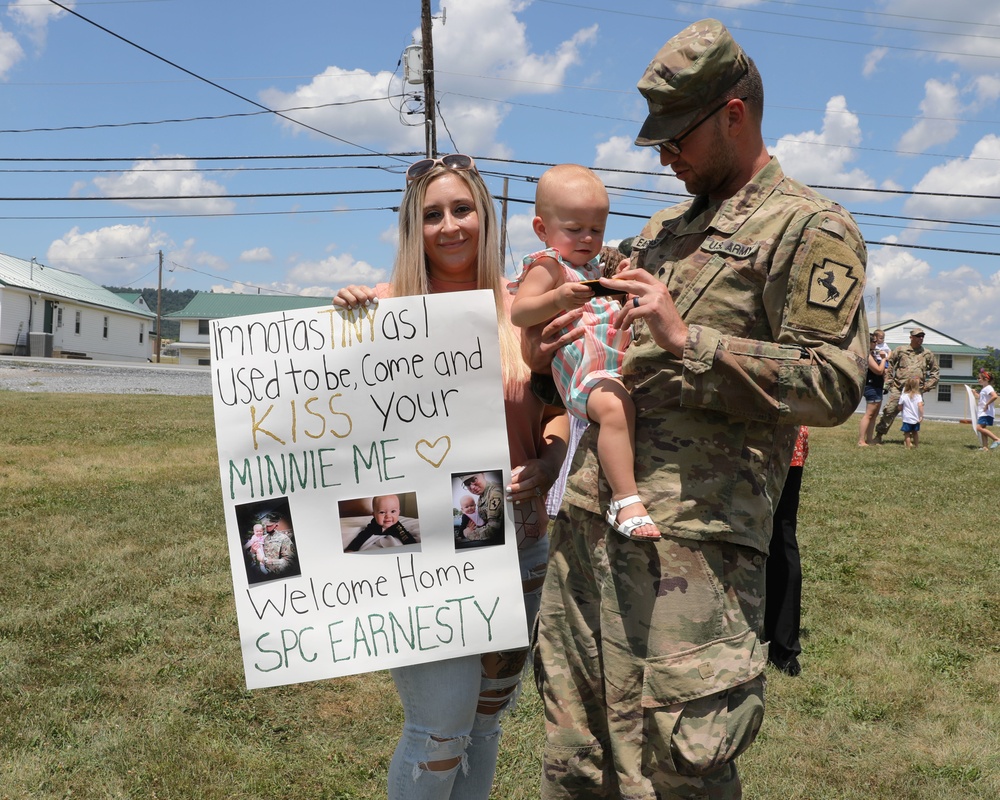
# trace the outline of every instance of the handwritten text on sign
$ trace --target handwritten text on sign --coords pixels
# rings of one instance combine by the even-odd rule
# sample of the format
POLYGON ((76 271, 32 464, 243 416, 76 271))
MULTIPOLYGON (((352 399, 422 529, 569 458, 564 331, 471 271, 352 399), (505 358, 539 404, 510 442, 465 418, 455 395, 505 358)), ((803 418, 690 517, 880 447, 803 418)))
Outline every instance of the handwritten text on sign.
POLYGON ((500 534, 478 536, 455 526, 458 505, 486 486, 479 505, 510 477, 494 304, 489 291, 390 299, 354 312, 329 306, 213 321, 210 332, 213 389, 223 497, 247 684, 254 689, 527 645, 515 536, 507 514, 500 534))

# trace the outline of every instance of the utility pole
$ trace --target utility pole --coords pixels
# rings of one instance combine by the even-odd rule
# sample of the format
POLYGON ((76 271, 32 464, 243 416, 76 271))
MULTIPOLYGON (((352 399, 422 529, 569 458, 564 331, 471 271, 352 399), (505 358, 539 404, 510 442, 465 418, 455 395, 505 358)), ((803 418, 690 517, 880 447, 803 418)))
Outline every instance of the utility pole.
POLYGON ((508 194, 509 178, 504 176, 503 183, 503 189, 501 201, 500 244, 501 265, 506 264, 506 248, 507 232, 508 210, 508 194))
POLYGON ((161 359, 162 339, 161 301, 162 293, 162 279, 163 257, 162 250, 158 251, 159 259, 158 285, 157 292, 156 333, 156 363, 160 363, 161 359))
POLYGON ((436 108, 434 82, 434 70, 432 32, 432 24, 430 0, 421 0, 421 28, 423 79, 425 110, 425 132, 426 152, 427 158, 435 158, 437 154, 436 131, 436 108))

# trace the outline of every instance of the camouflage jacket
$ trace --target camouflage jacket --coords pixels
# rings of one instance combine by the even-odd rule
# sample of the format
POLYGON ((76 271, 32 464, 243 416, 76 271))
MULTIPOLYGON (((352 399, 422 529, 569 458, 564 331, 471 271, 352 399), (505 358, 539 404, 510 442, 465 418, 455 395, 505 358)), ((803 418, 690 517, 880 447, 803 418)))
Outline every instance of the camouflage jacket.
MULTIPOLYGON (((859 404, 867 366, 868 332, 862 301, 867 249, 853 220, 843 208, 785 175, 773 157, 737 195, 717 205, 702 196, 654 215, 632 247, 634 261, 666 284, 689 331, 682 359, 659 349, 642 323, 635 325, 635 340, 624 356, 623 374, 636 406, 636 478, 640 496, 661 531, 683 538, 732 541, 766 552, 771 532, 771 517, 788 469, 798 426, 836 426, 849 418, 859 404)), ((595 431, 590 429, 578 448, 565 501, 596 513, 608 502, 608 488, 598 471, 595 431)))
POLYGON ((939 367, 933 353, 922 346, 917 350, 906 345, 895 348, 889 356, 885 385, 891 389, 901 390, 907 379, 914 376, 921 377, 921 393, 937 387, 939 380, 939 367))

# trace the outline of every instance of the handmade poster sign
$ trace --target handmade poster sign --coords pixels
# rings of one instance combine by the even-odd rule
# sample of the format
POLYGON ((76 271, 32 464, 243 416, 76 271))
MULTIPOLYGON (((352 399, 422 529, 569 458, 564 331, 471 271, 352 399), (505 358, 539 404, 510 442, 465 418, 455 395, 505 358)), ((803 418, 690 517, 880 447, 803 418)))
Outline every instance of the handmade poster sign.
POLYGON ((247 687, 257 689, 528 645, 514 528, 502 489, 510 479, 495 307, 488 291, 386 300, 365 309, 349 311, 332 306, 213 321, 210 330, 215 417, 226 524, 247 687))

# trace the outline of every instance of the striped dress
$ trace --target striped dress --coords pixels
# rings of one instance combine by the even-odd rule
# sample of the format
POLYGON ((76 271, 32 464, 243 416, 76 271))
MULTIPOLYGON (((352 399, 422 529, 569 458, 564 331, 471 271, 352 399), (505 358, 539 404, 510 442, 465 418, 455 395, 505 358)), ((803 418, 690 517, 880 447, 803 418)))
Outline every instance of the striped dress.
MULTIPOLYGON (((621 380, 621 363, 624 350, 632 342, 630 329, 612 330, 611 322, 620 305, 618 301, 609 297, 596 296, 584 307, 582 316, 576 324, 584 326, 584 336, 557 350, 552 367, 553 378, 568 411, 584 421, 588 420, 586 408, 590 392, 596 384, 605 379, 621 380)), ((600 278, 599 257, 582 267, 575 267, 562 259, 555 249, 547 249, 523 257, 521 275, 508 287, 514 292, 529 270, 544 256, 557 260, 563 270, 565 280, 571 282, 600 278)))

